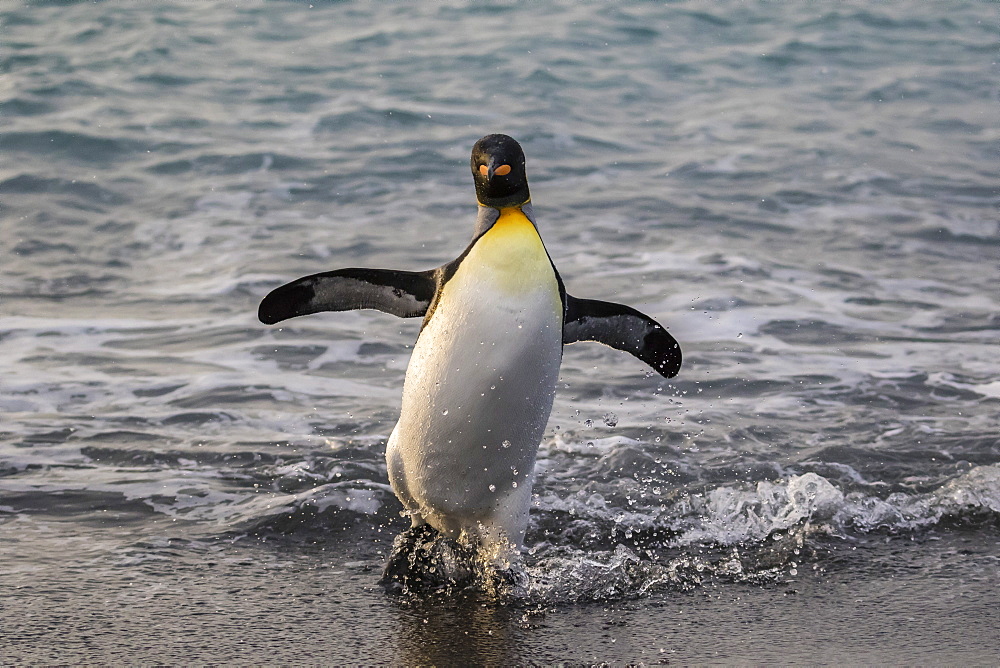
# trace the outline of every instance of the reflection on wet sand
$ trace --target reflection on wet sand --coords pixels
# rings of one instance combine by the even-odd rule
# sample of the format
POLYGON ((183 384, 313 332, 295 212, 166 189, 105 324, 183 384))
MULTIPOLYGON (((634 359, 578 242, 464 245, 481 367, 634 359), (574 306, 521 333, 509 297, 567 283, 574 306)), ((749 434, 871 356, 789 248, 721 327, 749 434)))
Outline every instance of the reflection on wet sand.
POLYGON ((467 595, 446 598, 430 597, 418 600, 399 599, 392 608, 400 626, 396 656, 399 663, 406 665, 454 665, 458 657, 467 665, 510 665, 518 661, 519 649, 523 644, 523 631, 528 627, 529 613, 521 609, 492 605, 467 595))

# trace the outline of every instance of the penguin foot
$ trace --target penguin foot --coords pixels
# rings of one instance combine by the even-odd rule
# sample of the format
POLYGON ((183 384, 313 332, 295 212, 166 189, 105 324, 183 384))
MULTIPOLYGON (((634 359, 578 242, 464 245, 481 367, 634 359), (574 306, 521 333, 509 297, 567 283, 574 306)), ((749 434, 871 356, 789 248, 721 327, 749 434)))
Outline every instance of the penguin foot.
POLYGON ((428 524, 408 529, 396 537, 380 581, 387 594, 399 596, 430 594, 452 594, 466 589, 474 591, 486 601, 501 605, 523 600, 527 595, 528 577, 521 560, 505 561, 503 565, 487 562, 475 546, 464 544, 448 538, 428 524))
POLYGON ((385 566, 380 583, 389 594, 400 595, 423 593, 445 589, 461 588, 471 583, 472 577, 471 563, 473 555, 470 550, 446 538, 434 528, 427 524, 405 530, 394 541, 393 548, 385 566))
POLYGON ((526 598, 528 582, 528 575, 521 564, 515 564, 505 568, 501 568, 494 566, 487 566, 480 574, 480 587, 487 598, 496 603, 505 604, 526 598))
POLYGON ((379 583, 390 593, 399 593, 412 588, 420 577, 420 573, 428 570, 431 544, 440 536, 439 532, 429 525, 425 524, 405 530, 395 538, 391 552, 379 583))

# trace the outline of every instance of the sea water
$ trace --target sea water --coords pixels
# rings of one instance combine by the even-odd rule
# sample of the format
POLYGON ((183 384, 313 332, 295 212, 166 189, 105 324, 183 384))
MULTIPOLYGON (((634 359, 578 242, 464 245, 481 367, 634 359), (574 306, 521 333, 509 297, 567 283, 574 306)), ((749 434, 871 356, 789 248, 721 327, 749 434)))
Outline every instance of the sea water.
POLYGON ((9 663, 450 663, 627 662, 996 663, 1000 572, 1000 290, 1000 12, 993 2, 433 3, 253 2, 10 2, 0 8, 0 660, 9 663), (531 585, 520 605, 499 608, 462 596, 399 601, 375 586, 392 538, 407 525, 387 482, 383 449, 398 412, 403 375, 420 323, 370 311, 315 315, 267 328, 254 315, 266 292, 301 275, 350 266, 427 270, 457 257, 471 238, 476 209, 467 155, 478 136, 508 132, 524 146, 539 229, 571 295, 632 304, 667 325, 686 353, 680 376, 667 382, 627 355, 591 343, 566 347, 554 412, 540 448, 525 560, 531 585))

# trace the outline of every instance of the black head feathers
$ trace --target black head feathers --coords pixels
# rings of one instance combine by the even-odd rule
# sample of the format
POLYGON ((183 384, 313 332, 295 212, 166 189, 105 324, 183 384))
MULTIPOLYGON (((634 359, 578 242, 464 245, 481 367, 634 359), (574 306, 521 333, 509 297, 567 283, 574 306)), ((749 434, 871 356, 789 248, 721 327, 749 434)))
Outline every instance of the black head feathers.
POLYGON ((504 134, 491 134, 482 138, 474 145, 471 158, 471 167, 474 178, 477 197, 480 204, 496 208, 521 205, 530 199, 525 169, 525 156, 518 142, 504 134))

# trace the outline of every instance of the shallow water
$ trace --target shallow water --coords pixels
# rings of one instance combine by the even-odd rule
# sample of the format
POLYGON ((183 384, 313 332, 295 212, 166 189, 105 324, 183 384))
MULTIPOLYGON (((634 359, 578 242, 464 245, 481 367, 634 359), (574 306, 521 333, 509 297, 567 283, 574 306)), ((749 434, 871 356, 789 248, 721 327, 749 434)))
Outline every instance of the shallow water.
POLYGON ((34 3, 0 7, 0 512, 2 660, 13 662, 265 661, 472 662, 995 662, 1000 490, 998 273, 1000 269, 1000 25, 993 3, 569 5, 549 3, 430 7, 294 2, 231 7, 169 3, 34 3), (622 353, 587 343, 567 347, 555 409, 541 447, 526 559, 532 587, 521 607, 496 609, 471 601, 392 601, 374 586, 387 546, 403 525, 382 461, 417 323, 371 312, 316 315, 269 329, 255 321, 256 304, 271 288, 301 275, 350 265, 426 269, 458 256, 471 236, 475 205, 466 161, 474 139, 494 131, 511 133, 524 145, 540 230, 571 294, 630 303, 665 323, 686 351, 681 375, 667 383, 622 353))

